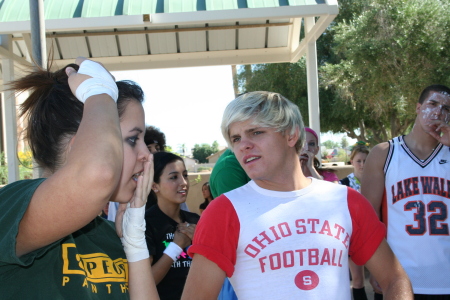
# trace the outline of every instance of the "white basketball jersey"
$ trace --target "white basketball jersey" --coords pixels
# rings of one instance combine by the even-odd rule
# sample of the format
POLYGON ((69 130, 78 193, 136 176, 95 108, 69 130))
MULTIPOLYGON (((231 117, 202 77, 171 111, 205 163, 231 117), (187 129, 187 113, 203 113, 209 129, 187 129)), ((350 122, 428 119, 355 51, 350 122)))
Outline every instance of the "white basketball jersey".
POLYGON ((387 241, 398 258, 410 278, 415 294, 450 294, 450 241, 448 221, 448 217, 450 202, 450 148, 439 144, 428 158, 422 161, 415 156, 406 145, 402 136, 389 140, 389 151, 384 168, 385 178, 385 194, 382 206, 382 218, 387 227, 387 241))

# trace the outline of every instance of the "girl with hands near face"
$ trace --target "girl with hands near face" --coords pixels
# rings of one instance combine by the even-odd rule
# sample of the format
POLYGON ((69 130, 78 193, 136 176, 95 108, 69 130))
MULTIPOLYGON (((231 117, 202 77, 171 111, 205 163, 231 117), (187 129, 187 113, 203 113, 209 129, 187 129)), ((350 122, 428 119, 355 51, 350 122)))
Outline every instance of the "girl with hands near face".
POLYGON ((307 177, 311 177, 336 183, 339 181, 335 173, 330 169, 321 169, 319 160, 315 157, 319 151, 319 142, 317 133, 311 128, 305 127, 305 144, 300 155, 300 161, 302 169, 303 174, 307 177))
MULTIPOLYGON (((136 248, 132 239, 128 239, 129 244, 126 253, 112 223, 97 215, 110 200, 126 205, 136 197, 145 199, 138 177, 152 175, 144 165, 150 155, 142 139, 145 129, 144 112, 142 107, 143 93, 139 86, 132 82, 115 82, 113 77, 101 64, 79 57, 75 63, 55 72, 44 70, 34 70, 10 85, 12 90, 29 92, 29 96, 21 106, 21 114, 27 118, 26 136, 34 159, 44 171, 43 178, 13 182, 0 190, 0 228, 8 228, 0 234, 0 289, 4 298, 34 298, 37 290, 41 299, 66 299, 74 297, 80 299, 157 299, 156 287, 152 282, 148 254, 136 248), (146 279, 145 285, 138 283, 144 275, 146 279)), ((124 222, 123 237, 127 238, 131 223, 137 221, 132 218, 130 222, 124 222)), ((130 220, 128 216, 133 211, 126 209, 123 220, 130 220)))
POLYGON ((146 235, 153 275, 156 283, 158 292, 161 299, 180 299, 192 259, 187 254, 187 248, 191 245, 199 215, 181 209, 181 204, 186 202, 189 187, 188 174, 182 158, 174 154, 166 152, 158 152, 154 154, 154 177, 152 185, 152 190, 149 196, 150 201, 156 199, 156 204, 147 209, 145 216, 146 220, 146 235))

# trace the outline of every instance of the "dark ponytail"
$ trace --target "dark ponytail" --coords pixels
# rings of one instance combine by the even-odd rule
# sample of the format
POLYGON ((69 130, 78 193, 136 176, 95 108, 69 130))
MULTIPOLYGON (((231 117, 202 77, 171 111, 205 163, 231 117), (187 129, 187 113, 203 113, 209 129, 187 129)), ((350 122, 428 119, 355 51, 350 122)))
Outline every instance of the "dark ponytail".
MULTIPOLYGON (((53 72, 41 69, 33 70, 24 77, 12 82, 9 89, 19 92, 29 91, 31 95, 20 105, 20 116, 25 116, 26 123, 25 137, 28 142, 33 155, 34 160, 42 167, 50 170, 53 172, 63 163, 61 154, 65 149, 67 142, 77 131, 82 117, 83 109, 83 105, 72 93, 68 84, 68 78, 63 67, 63 69, 53 72)), ((78 65, 70 64, 75 70, 78 70, 78 65)))
MULTIPOLYGON (((39 69, 29 72, 26 76, 14 81, 10 83, 9 89, 18 92, 30 91, 30 96, 20 105, 20 116, 25 116, 25 137, 29 144, 34 160, 42 167, 54 173, 64 162, 64 158, 63 154, 69 141, 76 133, 79 127, 83 114, 84 104, 77 99, 72 93, 68 84, 68 78, 65 72, 66 67, 71 67, 78 71, 79 66, 75 64, 71 64, 55 72, 39 69)), ((139 85, 131 81, 119 81, 117 84, 119 91, 119 98, 117 102, 119 117, 123 114, 128 103, 134 100, 142 103, 144 99, 144 95, 142 90, 139 85)))

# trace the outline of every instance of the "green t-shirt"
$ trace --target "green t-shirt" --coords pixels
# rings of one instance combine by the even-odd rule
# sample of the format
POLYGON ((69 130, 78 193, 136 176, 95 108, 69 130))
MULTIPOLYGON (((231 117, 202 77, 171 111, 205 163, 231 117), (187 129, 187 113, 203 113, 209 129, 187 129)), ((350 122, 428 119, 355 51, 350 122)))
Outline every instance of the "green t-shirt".
POLYGON ((19 223, 23 216, 36 189, 45 179, 17 181, 0 189, 0 299, 125 299, 129 299, 128 288, 128 264, 120 240, 117 235, 113 223, 98 217, 83 228, 60 240, 40 249, 19 257, 15 256, 15 246, 19 223))
POLYGON ((227 149, 219 158, 217 162, 214 167, 210 176, 210 187, 213 198, 220 196, 222 194, 242 186, 251 180, 247 175, 239 163, 234 154, 230 149, 227 149))

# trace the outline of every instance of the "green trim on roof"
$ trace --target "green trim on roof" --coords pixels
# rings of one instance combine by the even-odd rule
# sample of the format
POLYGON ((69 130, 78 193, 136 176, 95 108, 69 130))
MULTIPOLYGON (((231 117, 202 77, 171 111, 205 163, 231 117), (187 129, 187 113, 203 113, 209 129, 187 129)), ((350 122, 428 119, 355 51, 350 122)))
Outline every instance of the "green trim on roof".
POLYGON ((164 1, 164 12, 176 13, 179 12, 190 12, 197 11, 197 0, 168 0, 164 1))
POLYGON ((224 1, 210 0, 206 0, 206 10, 210 11, 217 10, 223 10, 234 9, 238 9, 238 5, 237 1, 224 1))
POLYGON ((0 22, 9 21, 25 21, 30 19, 30 14, 29 1, 19 1, 5 0, 1 2, 0 15, 0 22))
POLYGON ((158 3, 161 1, 155 0, 139 0, 141 1, 133 0, 124 0, 123 9, 123 14, 126 15, 151 14, 150 13, 154 12, 158 13, 162 13, 164 9, 161 4, 160 7, 158 11, 158 3))
MULTIPOLYGON (((325 4, 325 0, 44 0, 44 13, 46 19, 63 19, 83 17, 105 17, 123 15, 132 15, 164 13, 228 10, 246 8, 261 8, 285 6, 295 6, 325 4)), ((29 0, 0 0, 0 22, 28 21, 30 16, 29 5, 29 0)))
POLYGON ((45 17, 50 16, 55 19, 61 19, 81 17, 83 5, 82 6, 83 2, 78 0, 66 0, 62 1, 44 1, 44 13, 45 17))
POLYGON ((247 0, 247 4, 249 8, 253 8, 270 7, 278 7, 279 5, 278 0, 247 0))
POLYGON ((96 0, 84 0, 83 6, 82 13, 81 17, 103 17, 119 15, 123 15, 123 0, 104 0, 100 1, 96 0))

